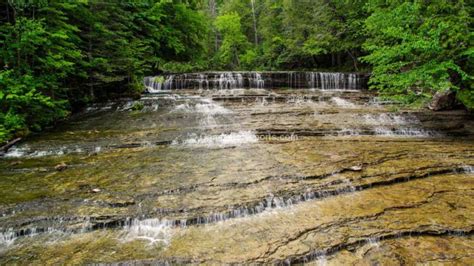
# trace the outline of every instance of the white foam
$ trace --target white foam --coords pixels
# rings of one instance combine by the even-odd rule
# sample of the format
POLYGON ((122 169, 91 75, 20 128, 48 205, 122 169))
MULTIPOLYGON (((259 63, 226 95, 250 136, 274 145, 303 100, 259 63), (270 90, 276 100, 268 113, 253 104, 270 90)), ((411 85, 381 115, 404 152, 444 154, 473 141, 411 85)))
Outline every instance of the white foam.
POLYGON ((326 266, 328 264, 327 259, 328 258, 324 255, 320 255, 322 256, 318 256, 316 260, 317 265, 320 266, 326 266))
POLYGON ((221 114, 228 114, 232 113, 232 111, 218 104, 214 103, 209 103, 205 104, 196 104, 195 107, 196 112, 204 114, 212 115, 221 114))
POLYGON ((367 114, 363 116, 365 124, 372 125, 405 125, 410 124, 419 123, 418 119, 415 118, 417 117, 411 116, 406 116, 391 114, 387 114, 383 113, 378 115, 372 114, 367 114))
POLYGON ((424 130, 423 129, 413 128, 407 128, 391 129, 383 127, 376 127, 374 130, 375 134, 379 136, 398 137, 435 137, 439 135, 437 132, 424 130))
POLYGON ((176 105, 172 111, 173 112, 192 112, 192 110, 191 105, 190 107, 188 103, 184 103, 182 104, 176 105))
POLYGON ((0 247, 5 246, 7 247, 13 244, 17 238, 17 237, 14 231, 13 230, 9 230, 5 232, 0 232, 0 247))
POLYGON ((367 243, 372 247, 374 248, 378 248, 380 247, 380 243, 378 238, 374 237, 371 237, 367 239, 367 243))
POLYGON ((171 230, 173 225, 170 221, 157 219, 147 219, 143 220, 135 219, 128 224, 124 227, 125 234, 124 239, 126 241, 141 240, 145 240, 149 242, 149 244, 161 243, 166 245, 170 243, 171 237, 171 230))
POLYGON ((359 130, 355 129, 345 128, 342 129, 338 131, 338 136, 359 136, 360 134, 359 130))
POLYGON ((379 97, 374 97, 369 101, 368 105, 375 106, 375 107, 379 107, 383 105, 393 104, 397 103, 396 102, 388 100, 384 100, 379 97))
POLYGON ((344 108, 352 108, 356 105, 344 99, 337 97, 332 97, 331 100, 333 102, 338 106, 344 108))
POLYGON ((221 90, 213 91, 213 94, 216 94, 221 96, 236 95, 240 95, 245 94, 248 90, 249 89, 237 88, 235 89, 221 90))
POLYGON ((256 135, 250 131, 238 131, 240 132, 225 133, 218 135, 208 135, 200 136, 194 135, 187 139, 183 141, 173 141, 173 145, 181 145, 195 147, 206 147, 210 148, 219 147, 219 148, 231 146, 238 146, 246 144, 258 143, 258 139, 256 135))
POLYGON ((474 174, 474 166, 471 166, 467 165, 462 167, 464 172, 470 174, 474 174))
POLYGON ((15 158, 24 157, 27 153, 30 150, 26 148, 21 148, 17 147, 13 146, 15 147, 10 148, 6 154, 3 156, 10 158, 15 158))
POLYGON ((268 105, 268 103, 265 97, 256 97, 255 101, 257 105, 264 106, 268 105))
POLYGON ((65 154, 76 153, 82 153, 85 151, 79 147, 69 147, 63 146, 55 149, 45 150, 32 150, 29 146, 25 145, 21 147, 14 147, 10 148, 8 152, 4 156, 7 158, 19 158, 26 157, 33 158, 49 156, 60 156, 65 154))
POLYGON ((297 105, 312 105, 316 103, 311 99, 307 97, 303 96, 293 96, 295 97, 290 97, 287 101, 287 103, 297 105))
POLYGON ((190 105, 189 103, 186 103, 178 105, 174 108, 172 112, 196 113, 207 115, 211 115, 228 114, 232 113, 232 111, 216 103, 209 99, 203 99, 202 102, 204 103, 198 103, 194 105, 190 105))

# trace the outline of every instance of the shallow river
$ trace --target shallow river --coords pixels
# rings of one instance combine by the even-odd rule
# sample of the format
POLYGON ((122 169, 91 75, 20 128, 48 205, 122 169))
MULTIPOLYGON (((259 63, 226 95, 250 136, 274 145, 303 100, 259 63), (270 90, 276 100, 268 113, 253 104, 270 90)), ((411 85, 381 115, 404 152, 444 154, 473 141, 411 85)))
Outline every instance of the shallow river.
POLYGON ((381 101, 364 91, 264 89, 228 89, 224 90, 177 90, 144 96, 141 100, 92 106, 61 126, 12 148, 0 162, 0 264, 71 264, 135 262, 142 263, 288 263, 309 262, 317 264, 382 264, 447 263, 474 264, 474 122, 464 111, 429 112, 399 110, 397 106, 381 101))

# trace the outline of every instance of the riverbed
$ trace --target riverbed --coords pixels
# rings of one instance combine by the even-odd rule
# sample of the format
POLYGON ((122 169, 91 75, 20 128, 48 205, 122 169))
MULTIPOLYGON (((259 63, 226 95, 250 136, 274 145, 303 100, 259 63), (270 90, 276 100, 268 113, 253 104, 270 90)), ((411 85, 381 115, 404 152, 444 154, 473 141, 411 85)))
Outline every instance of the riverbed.
POLYGON ((264 88, 257 88, 191 89, 167 90, 145 95, 140 99, 93 105, 53 130, 31 138, 12 148, 0 162, 0 263, 39 264, 136 263, 276 263, 357 264, 474 263, 474 124, 469 114, 462 110, 435 112, 427 110, 409 110, 391 102, 383 101, 370 91, 362 90, 264 88))

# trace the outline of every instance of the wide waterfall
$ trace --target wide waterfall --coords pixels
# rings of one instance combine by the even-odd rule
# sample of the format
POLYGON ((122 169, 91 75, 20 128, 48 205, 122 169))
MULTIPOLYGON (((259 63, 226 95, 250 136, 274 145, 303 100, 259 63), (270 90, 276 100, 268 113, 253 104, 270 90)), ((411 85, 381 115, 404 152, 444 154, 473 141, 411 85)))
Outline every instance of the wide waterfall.
POLYGON ((251 88, 263 89, 264 88, 305 88, 327 90, 358 90, 366 88, 368 74, 352 73, 322 72, 205 72, 199 73, 175 74, 147 77, 143 80, 148 93, 155 93, 168 90, 187 89, 228 89, 251 88))

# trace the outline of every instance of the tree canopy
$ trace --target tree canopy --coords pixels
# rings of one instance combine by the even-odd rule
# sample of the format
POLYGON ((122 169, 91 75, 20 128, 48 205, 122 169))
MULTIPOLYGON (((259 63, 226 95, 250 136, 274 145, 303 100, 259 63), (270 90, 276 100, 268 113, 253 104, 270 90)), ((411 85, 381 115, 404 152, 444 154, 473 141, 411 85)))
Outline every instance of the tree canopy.
POLYGON ((202 37, 206 32, 206 18, 202 12, 198 10, 198 1, 126 1, 118 0, 94 1, 9 0, 0 4, 0 66, 0 143, 13 136, 26 134, 30 131, 36 131, 53 122, 65 117, 73 110, 93 101, 103 100, 120 95, 131 96, 141 93, 143 76, 155 73, 174 63, 197 61, 205 50, 205 42, 202 37))

